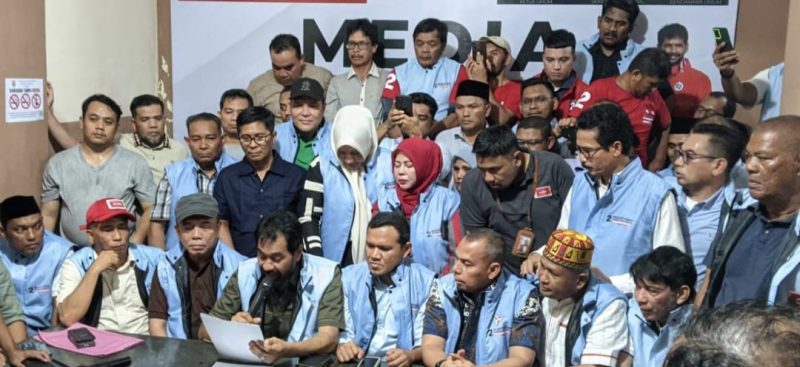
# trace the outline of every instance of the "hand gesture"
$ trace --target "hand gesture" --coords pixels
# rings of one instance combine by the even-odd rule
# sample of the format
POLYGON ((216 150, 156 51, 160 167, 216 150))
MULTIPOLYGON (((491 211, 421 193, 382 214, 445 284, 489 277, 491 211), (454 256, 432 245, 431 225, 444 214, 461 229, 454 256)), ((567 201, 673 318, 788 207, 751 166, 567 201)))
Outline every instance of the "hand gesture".
POLYGON ((10 366, 17 367, 25 367, 24 361, 29 359, 33 359, 38 360, 42 362, 49 363, 50 361, 50 357, 47 352, 36 350, 27 351, 19 350, 13 350, 9 355, 8 362, 10 366))
POLYGON ((476 59, 473 60, 471 56, 466 60, 465 67, 467 70, 469 79, 483 82, 488 84, 488 73, 486 67, 485 56, 480 53, 476 53, 476 59))
POLYGON ((100 272, 110 269, 114 268, 118 264, 119 260, 118 254, 114 251, 109 250, 105 250, 100 252, 91 267, 96 268, 100 272))
POLYGON ((337 346, 336 353, 337 360, 341 363, 344 363, 364 358, 366 352, 358 346, 352 342, 346 342, 337 346))
POLYGON ((736 50, 724 51, 723 53, 722 49, 725 45, 724 41, 723 43, 716 45, 712 57, 715 65, 719 70, 721 74, 726 75, 733 75, 734 71, 734 66, 739 63, 739 55, 736 50))
POLYGON ((538 253, 532 251, 528 256, 526 260, 522 262, 520 274, 523 276, 528 274, 535 275, 539 269, 542 256, 538 253))
POLYGON ((387 352, 386 356, 387 366, 390 367, 411 367, 411 358, 408 351, 400 349, 392 349, 387 352))
POLYGON ((261 318, 257 317, 252 317, 249 313, 245 312, 237 312, 231 319, 232 322, 250 324, 260 324, 261 322, 261 318))

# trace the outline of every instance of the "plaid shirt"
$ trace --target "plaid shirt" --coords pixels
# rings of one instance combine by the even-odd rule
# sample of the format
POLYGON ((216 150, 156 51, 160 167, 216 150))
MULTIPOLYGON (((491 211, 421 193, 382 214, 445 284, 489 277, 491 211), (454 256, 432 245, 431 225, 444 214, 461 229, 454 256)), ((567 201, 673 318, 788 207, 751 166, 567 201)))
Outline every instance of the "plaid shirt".
MULTIPOLYGON (((157 221, 170 221, 170 212, 172 197, 172 188, 165 173, 158 186, 150 220, 157 221)), ((193 168, 196 178, 196 186, 199 193, 213 194, 213 188, 218 172, 216 172, 209 177, 195 164, 193 168)))

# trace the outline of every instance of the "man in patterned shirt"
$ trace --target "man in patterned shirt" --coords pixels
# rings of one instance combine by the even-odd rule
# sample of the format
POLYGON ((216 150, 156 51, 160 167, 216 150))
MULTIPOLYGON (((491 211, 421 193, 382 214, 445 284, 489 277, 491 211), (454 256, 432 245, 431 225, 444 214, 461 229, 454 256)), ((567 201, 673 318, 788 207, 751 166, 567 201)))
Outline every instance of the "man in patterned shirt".
POLYGON ((221 120, 215 115, 210 113, 200 113, 187 118, 187 135, 184 139, 191 152, 191 157, 181 161, 171 164, 165 168, 163 179, 159 182, 151 217, 151 223, 148 241, 150 245, 170 250, 180 245, 175 226, 175 206, 181 197, 195 193, 202 193, 211 194, 218 174, 225 167, 236 162, 235 159, 222 152, 223 145, 221 120))
POLYGON ((461 241, 456 250, 456 260, 452 273, 434 282, 426 308, 423 326, 422 349, 425 366, 450 367, 458 365, 471 366, 502 363, 507 366, 526 367, 533 365, 537 359, 541 362, 542 331, 544 327, 538 292, 531 284, 503 269, 503 238, 493 230, 481 228, 473 230, 461 241))

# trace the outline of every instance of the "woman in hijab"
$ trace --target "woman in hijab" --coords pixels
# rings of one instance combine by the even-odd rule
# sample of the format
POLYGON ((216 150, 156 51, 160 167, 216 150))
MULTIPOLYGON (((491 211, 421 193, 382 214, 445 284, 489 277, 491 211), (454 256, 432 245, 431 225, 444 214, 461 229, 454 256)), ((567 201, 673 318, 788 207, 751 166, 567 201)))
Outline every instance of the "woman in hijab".
POLYGON ((406 218, 410 220, 412 248, 412 256, 415 262, 423 265, 439 274, 449 273, 455 246, 460 238, 460 225, 458 219, 459 195, 455 192, 437 184, 436 183, 442 169, 442 154, 439 147, 435 142, 418 138, 404 139, 392 154, 393 170, 395 185, 380 186, 376 206, 378 211, 395 211, 402 212, 406 218))
MULTIPOLYGON (((380 175, 374 168, 378 153, 377 136, 371 112, 365 107, 353 105, 341 108, 335 116, 331 130, 331 150, 322 153, 312 163, 308 171, 298 210, 298 216, 302 226, 306 252, 327 258, 344 266, 363 261, 365 256, 365 249, 367 225, 371 217, 371 204, 376 198, 377 181, 380 175)), ((385 171, 384 176, 390 175, 385 171)))
POLYGON ((454 153, 452 159, 452 173, 449 187, 454 190, 461 192, 462 190, 462 183, 465 176, 470 170, 477 167, 476 157, 471 151, 471 149, 463 148, 454 153))

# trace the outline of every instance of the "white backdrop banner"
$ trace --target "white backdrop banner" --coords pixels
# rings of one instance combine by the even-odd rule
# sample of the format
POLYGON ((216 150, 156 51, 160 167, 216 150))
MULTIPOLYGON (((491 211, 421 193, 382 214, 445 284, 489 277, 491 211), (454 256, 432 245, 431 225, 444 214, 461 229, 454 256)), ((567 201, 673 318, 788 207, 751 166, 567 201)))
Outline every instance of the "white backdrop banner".
MULTIPOLYGON (((229 88, 245 88, 252 78, 270 68, 268 44, 276 34, 291 33, 299 38, 306 61, 327 68, 336 74, 346 71, 346 19, 369 18, 377 25, 384 54, 378 65, 390 68, 414 57, 412 34, 414 26, 425 17, 436 17, 447 22, 449 31, 446 55, 463 62, 469 53, 471 41, 485 35, 499 35, 509 40, 515 59, 512 72, 516 77, 527 78, 541 71, 542 37, 551 30, 563 28, 572 31, 579 41, 597 33, 597 19, 601 11, 601 0, 299 0, 292 1, 251 0, 208 1, 204 0, 171 0, 171 7, 175 137, 183 137, 186 133, 184 121, 190 114, 219 111, 219 96, 229 88)), ((689 48, 687 56, 695 67, 705 72, 712 80, 713 89, 720 89, 719 76, 711 60, 714 43, 712 27, 726 27, 734 38, 739 0, 649 0, 642 7, 632 38, 648 47, 657 45, 657 30, 670 23, 682 23, 689 31, 689 48)))

